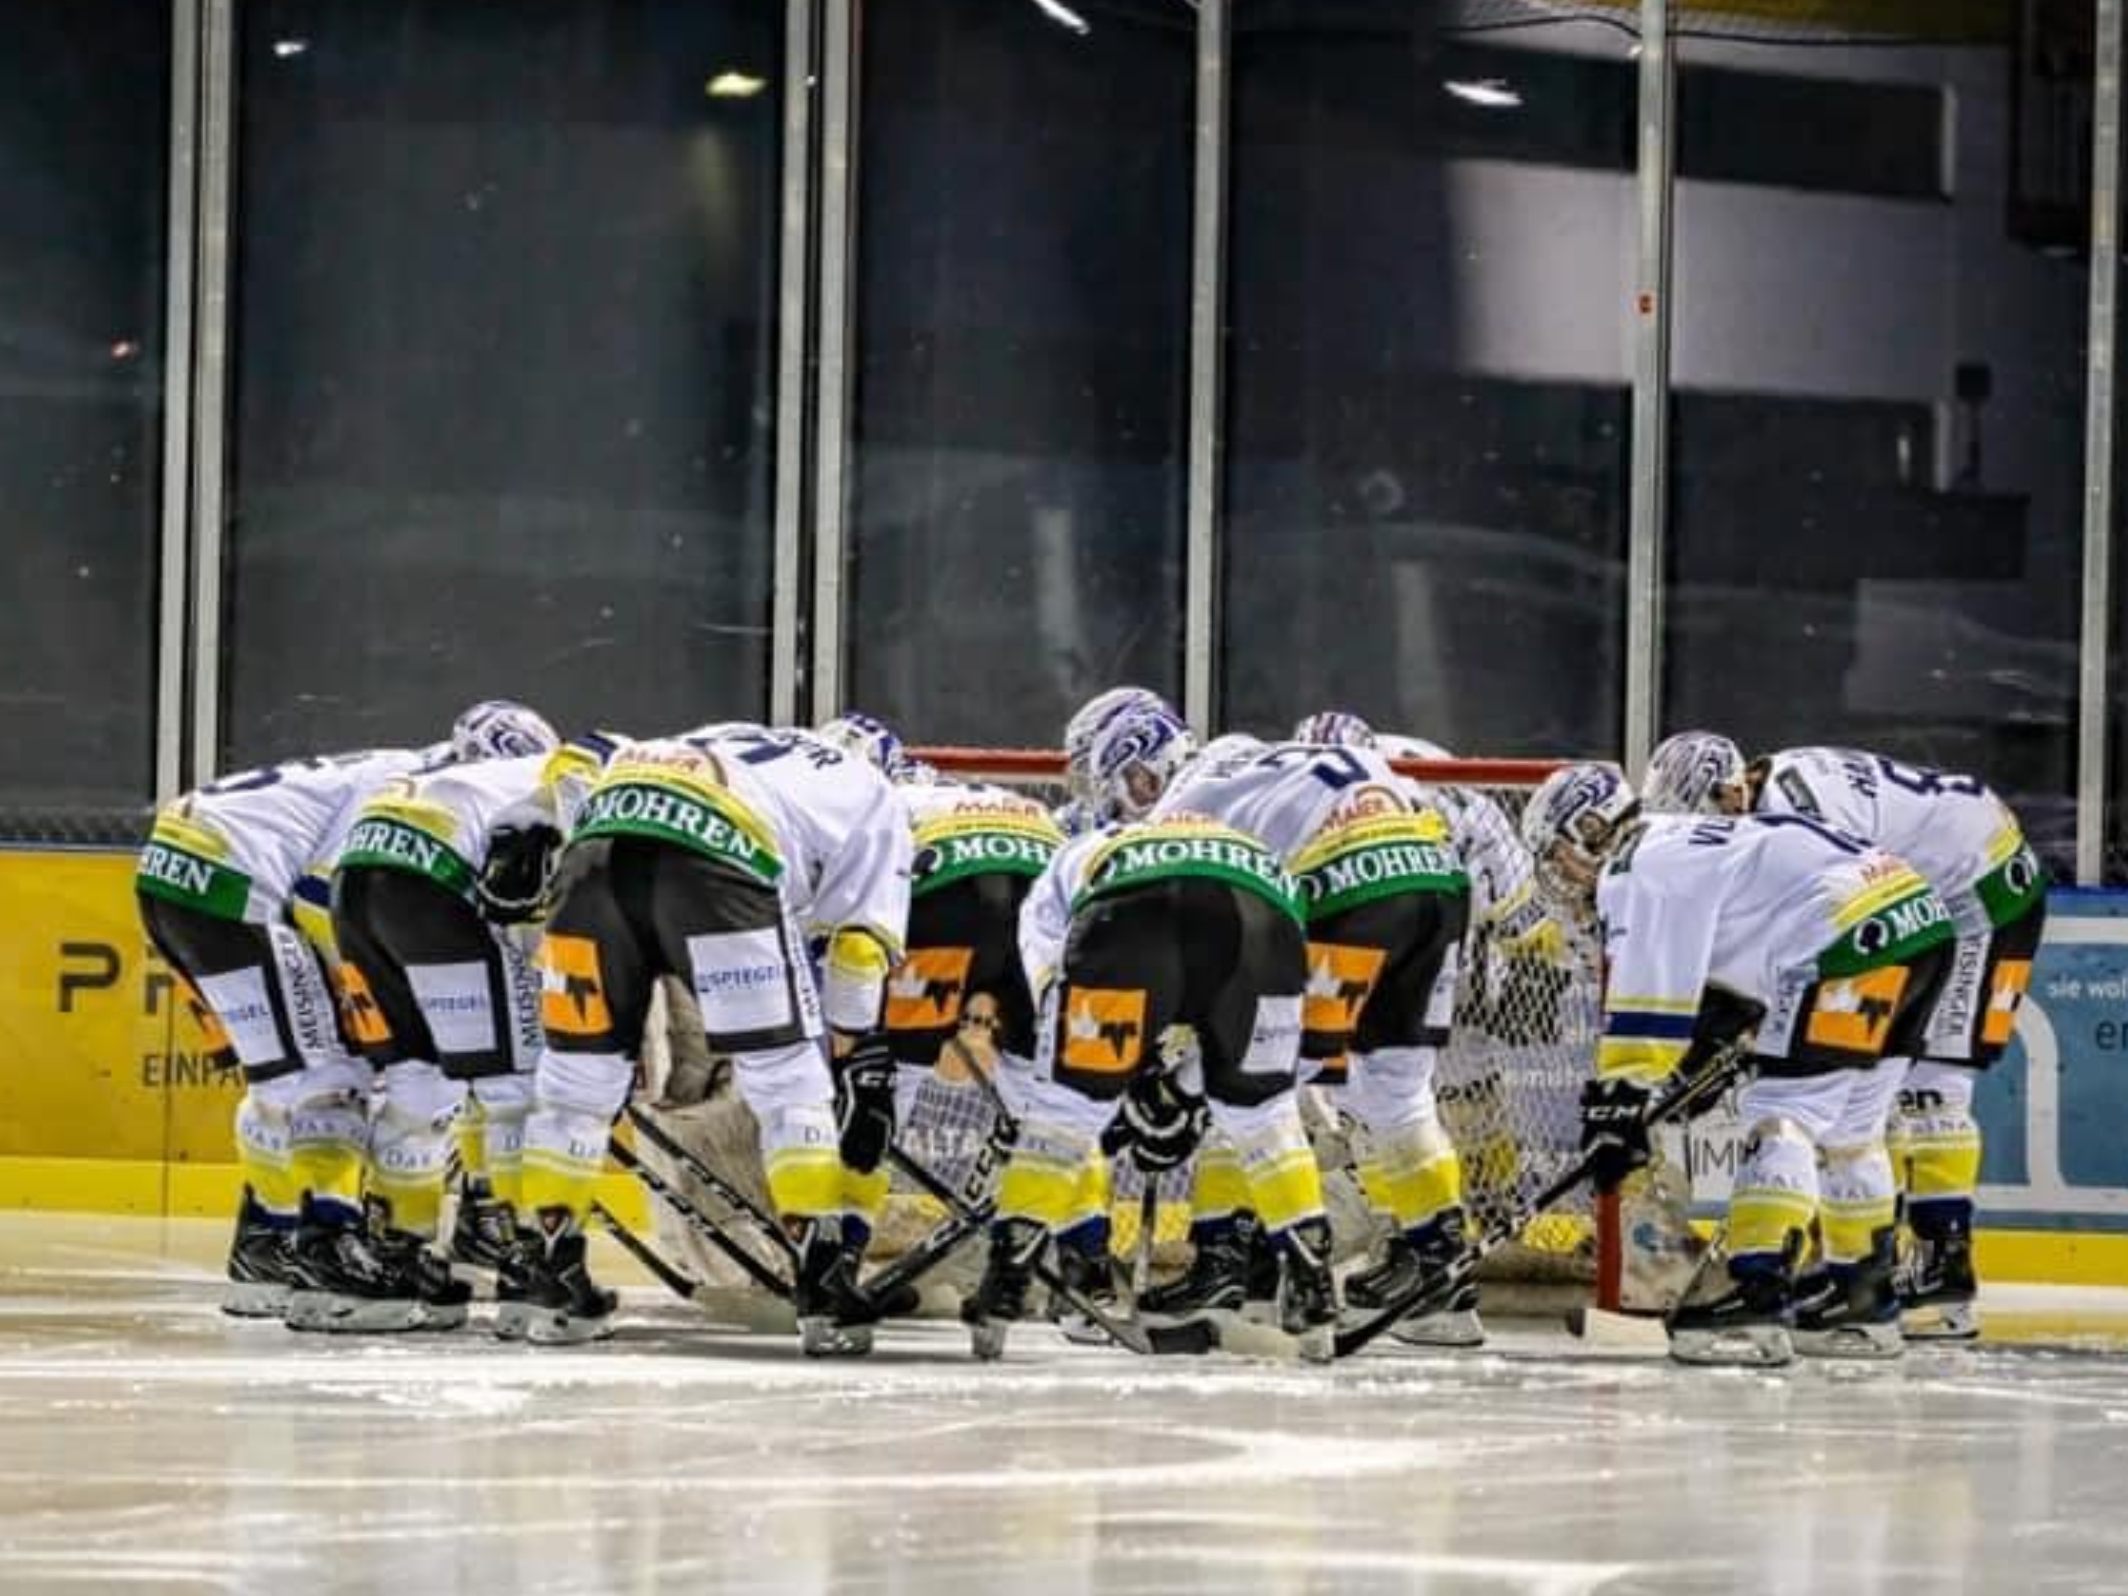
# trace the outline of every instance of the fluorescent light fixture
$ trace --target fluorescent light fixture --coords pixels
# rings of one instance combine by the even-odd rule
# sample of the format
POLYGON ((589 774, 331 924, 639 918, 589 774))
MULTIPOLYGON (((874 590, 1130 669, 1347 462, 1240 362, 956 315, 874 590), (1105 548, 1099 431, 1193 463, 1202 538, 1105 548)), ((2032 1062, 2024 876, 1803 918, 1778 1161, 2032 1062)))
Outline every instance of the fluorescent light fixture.
POLYGON ((734 70, 725 70, 711 77, 705 85, 705 95, 714 98, 737 99, 750 98, 762 92, 767 85, 765 78, 734 70))
POLYGON ((1453 96, 1470 104, 1485 108, 1500 109, 1519 108, 1523 103, 1521 94, 1501 79, 1486 79, 1471 81, 1446 80, 1443 86, 1453 96))
POLYGON ((1080 15, 1057 0, 1033 0, 1034 4, 1048 17, 1071 31, 1081 35, 1091 33, 1090 24, 1080 15))
POLYGON ((287 59, 306 54, 309 48, 308 39, 290 37, 275 40, 272 47, 276 58, 287 59))

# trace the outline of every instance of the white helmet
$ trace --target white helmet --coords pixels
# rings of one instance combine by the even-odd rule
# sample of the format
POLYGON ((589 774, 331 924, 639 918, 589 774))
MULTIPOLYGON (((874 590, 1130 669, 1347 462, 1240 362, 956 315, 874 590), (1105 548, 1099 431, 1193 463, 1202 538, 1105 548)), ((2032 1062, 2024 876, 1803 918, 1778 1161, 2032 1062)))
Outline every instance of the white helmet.
POLYGON ((909 768, 911 761, 901 737, 883 721, 864 713, 850 712, 835 717, 819 726, 813 735, 843 752, 869 764, 891 780, 901 777, 909 768))
POLYGON ((1112 717, 1131 709, 1160 710, 1174 716, 1175 710, 1158 694, 1142 687, 1122 686, 1104 691, 1084 703, 1069 719, 1064 735, 1065 772, 1067 787, 1072 797, 1086 803, 1095 799, 1097 783, 1092 766, 1095 740, 1112 717))
POLYGON ((1521 835, 1547 892, 1572 909, 1585 913, 1592 902, 1597 874, 1640 811, 1640 802, 1620 767, 1610 762, 1586 762, 1568 765, 1549 776, 1531 797, 1521 816, 1521 835))
POLYGON ((553 752, 561 744, 557 733, 546 719, 526 705, 508 699, 478 702, 461 713, 453 724, 450 741, 453 754, 460 761, 512 758, 553 752))
POLYGON ((1747 763, 1735 742, 1712 732, 1686 731, 1668 738, 1654 750, 1643 783, 1644 802, 1652 813, 1721 813, 1720 789, 1743 784, 1747 763))
POLYGON ((1197 754, 1197 743, 1187 724, 1170 708, 1162 704, 1125 709, 1108 717, 1094 740, 1090 764, 1098 798, 1112 813, 1125 819, 1137 819, 1150 809, 1185 764, 1197 754))
POLYGON ((1305 744, 1356 747, 1374 747, 1376 742, 1375 734, 1370 724, 1358 715, 1335 710, 1318 712, 1305 717, 1295 724, 1291 741, 1305 744))

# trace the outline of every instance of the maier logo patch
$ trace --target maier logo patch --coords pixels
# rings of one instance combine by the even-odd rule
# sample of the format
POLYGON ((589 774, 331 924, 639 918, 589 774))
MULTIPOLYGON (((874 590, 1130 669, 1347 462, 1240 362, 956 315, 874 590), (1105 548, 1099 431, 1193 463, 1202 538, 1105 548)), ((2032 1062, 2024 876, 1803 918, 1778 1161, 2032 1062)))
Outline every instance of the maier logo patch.
POLYGON ((962 1010, 974 949, 965 947, 912 948, 887 983, 886 1025, 893 1030, 916 1031, 933 1030, 956 1023, 962 1010))
POLYGON ((542 1022, 547 1032, 564 1036, 602 1036, 612 1029, 612 1018, 604 991, 596 942, 586 937, 549 933, 544 939, 539 956, 542 976, 542 1022))
POLYGON ((2029 985, 2032 961, 2003 959, 1992 974, 1987 1007, 1982 1024, 1982 1041, 1989 1045, 2006 1045, 2012 1035, 2018 1006, 2029 985))
POLYGON ((350 1034, 356 1042, 365 1046, 382 1044, 390 1041, 390 1032, 369 983, 361 970, 353 962, 343 961, 335 971, 341 1007, 350 1034))
POLYGON ((1880 1055, 1911 973, 1905 966, 1891 965, 1850 977, 1826 981, 1819 988, 1805 1030, 1805 1040, 1814 1045, 1855 1053, 1880 1055))
POLYGON ((1385 950, 1312 941, 1307 945, 1308 977, 1304 992, 1303 1024, 1309 1032, 1340 1033, 1352 1031, 1387 959, 1385 950))
POLYGON ((1065 1009, 1062 1060, 1067 1067, 1098 1074, 1123 1073, 1134 1068, 1144 1053, 1147 995, 1143 989, 1104 989, 1080 987, 1069 990, 1065 1009))

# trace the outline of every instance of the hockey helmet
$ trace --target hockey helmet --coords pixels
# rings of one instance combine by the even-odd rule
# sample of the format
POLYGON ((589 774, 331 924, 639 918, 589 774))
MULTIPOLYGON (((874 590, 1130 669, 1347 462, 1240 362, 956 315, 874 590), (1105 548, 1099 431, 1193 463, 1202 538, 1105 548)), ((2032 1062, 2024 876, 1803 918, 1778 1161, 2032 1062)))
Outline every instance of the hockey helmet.
POLYGON ((1094 739, 1090 764, 1098 798, 1106 810, 1125 820, 1139 818, 1153 806, 1184 765, 1198 753, 1196 739, 1179 715, 1163 704, 1151 707, 1126 708, 1110 716, 1094 739))
POLYGON ((474 704, 459 715, 453 725, 450 740, 453 756, 462 761, 513 758, 549 753, 560 746, 560 738, 550 723, 530 707, 512 700, 489 700, 474 704))
POLYGON ((1373 727, 1361 717, 1348 712, 1331 710, 1318 712, 1301 719, 1293 729, 1292 740, 1299 743, 1353 747, 1374 747, 1376 740, 1373 727))
POLYGON ((1620 767, 1608 762, 1584 762, 1566 766, 1547 777, 1531 797, 1521 818, 1521 833, 1546 892, 1568 907, 1585 913, 1591 904, 1597 875, 1640 812, 1640 802, 1620 767))
POLYGON ((1746 772, 1746 759, 1734 742, 1715 733, 1694 730, 1673 735, 1658 746, 1651 757, 1642 786, 1644 803, 1652 813, 1723 813, 1728 807, 1723 801, 1726 789, 1742 789, 1746 772))
POLYGON ((1088 803, 1095 799, 1097 784, 1093 769, 1094 744, 1100 732, 1112 717, 1130 709, 1153 709, 1175 715, 1172 705, 1150 689, 1127 685, 1108 689, 1085 702, 1069 719, 1064 735, 1065 775, 1068 790, 1073 798, 1088 803))

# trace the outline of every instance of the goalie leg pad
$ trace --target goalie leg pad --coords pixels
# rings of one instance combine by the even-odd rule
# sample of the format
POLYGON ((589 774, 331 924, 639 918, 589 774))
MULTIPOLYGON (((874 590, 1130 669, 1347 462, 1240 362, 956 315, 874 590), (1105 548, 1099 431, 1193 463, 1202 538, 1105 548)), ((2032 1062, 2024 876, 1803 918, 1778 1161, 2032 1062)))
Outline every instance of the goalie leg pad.
POLYGON ((410 1059, 384 1069, 379 1081, 379 1102, 370 1137, 370 1194, 385 1204, 390 1228, 427 1239, 437 1234, 451 1149, 451 1131, 465 1097, 465 1084, 448 1079, 437 1064, 410 1059))
POLYGON ((603 1169, 612 1120, 625 1100, 633 1078, 633 1065, 623 1053, 560 1052, 545 1051, 535 1072, 533 1104, 524 1126, 521 1201, 526 1211, 564 1210, 581 1230, 586 1221, 596 1180, 603 1169))

